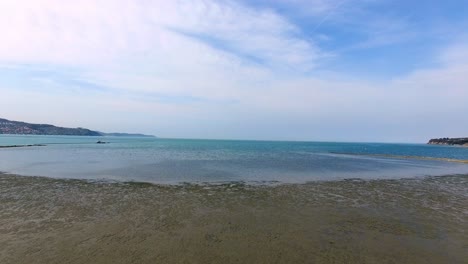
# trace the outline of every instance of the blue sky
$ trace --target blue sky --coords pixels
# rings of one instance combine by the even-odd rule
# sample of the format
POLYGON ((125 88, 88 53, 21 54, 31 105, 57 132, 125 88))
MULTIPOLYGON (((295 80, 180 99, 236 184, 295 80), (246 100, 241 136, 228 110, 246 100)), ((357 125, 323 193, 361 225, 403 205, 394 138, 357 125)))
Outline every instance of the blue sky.
POLYGON ((423 142, 432 137, 468 136, 468 26, 468 1, 314 0, 204 1, 82 1, 72 4, 54 0, 30 1, 5 1, 0 2, 0 117, 16 120, 89 128, 105 131, 142 132, 167 137, 350 141, 423 142))

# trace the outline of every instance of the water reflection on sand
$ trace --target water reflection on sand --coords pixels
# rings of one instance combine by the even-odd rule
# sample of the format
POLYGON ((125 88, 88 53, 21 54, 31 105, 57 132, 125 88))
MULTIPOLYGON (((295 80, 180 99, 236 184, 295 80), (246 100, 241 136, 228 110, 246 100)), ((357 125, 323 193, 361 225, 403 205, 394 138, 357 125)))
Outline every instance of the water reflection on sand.
POLYGON ((385 180, 352 180, 273 185, 249 185, 241 183, 229 183, 218 185, 156 185, 141 183, 96 182, 7 175, 0 175, 0 263, 462 263, 468 259, 468 175, 461 175, 415 179, 385 180))

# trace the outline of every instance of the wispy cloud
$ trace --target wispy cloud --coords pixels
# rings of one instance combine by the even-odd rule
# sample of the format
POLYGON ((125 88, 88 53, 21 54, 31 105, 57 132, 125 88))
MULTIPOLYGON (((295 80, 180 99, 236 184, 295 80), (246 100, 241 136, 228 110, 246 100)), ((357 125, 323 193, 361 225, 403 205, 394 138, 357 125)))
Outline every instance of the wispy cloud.
MULTIPOLYGON (((371 139, 398 140, 409 134, 407 141, 428 137, 430 131, 443 133, 443 128, 453 116, 463 119, 459 112, 467 112, 467 48, 463 39, 451 40, 451 44, 439 47, 431 56, 434 65, 413 68, 397 76, 376 80, 365 75, 353 76, 351 71, 328 70, 324 63, 331 53, 336 64, 341 64, 345 53, 398 43, 421 33, 422 29, 416 30, 407 13, 380 13, 369 7, 374 1, 297 1, 293 3, 262 1, 253 4, 249 1, 123 1, 82 1, 74 3, 53 0, 33 1, 5 1, 0 2, 0 95, 0 112, 8 117, 33 121, 52 122, 72 126, 77 125, 112 131, 125 130, 121 126, 141 128, 141 132, 154 133, 163 136, 198 137, 230 137, 359 140, 365 136, 371 139), (292 9, 304 11, 300 17, 292 18, 292 9), (420 131, 411 126, 414 122, 427 129, 420 131), (392 125, 398 127, 401 133, 388 132, 392 125)), ((468 129, 467 122, 450 124, 450 133, 468 129)), ((357 58, 349 64, 356 67, 370 56, 357 58)))
MULTIPOLYGON (((176 1, 172 2, 162 1, 83 1, 73 4, 51 0, 35 2, 7 1, 2 2, 2 13, 0 25, 4 39, 0 45, 0 59, 9 61, 48 63, 97 64, 142 56, 160 56, 184 45, 191 49, 197 44, 182 40, 173 34, 184 31, 186 36, 208 36, 231 48, 234 55, 243 54, 260 57, 268 63, 303 66, 314 61, 319 55, 319 50, 311 43, 303 40, 298 29, 282 17, 268 10, 248 8, 234 2, 196 1, 176 1)), ((192 54, 187 60, 200 56, 200 54, 192 54)), ((211 45, 216 49, 218 45, 211 45)))

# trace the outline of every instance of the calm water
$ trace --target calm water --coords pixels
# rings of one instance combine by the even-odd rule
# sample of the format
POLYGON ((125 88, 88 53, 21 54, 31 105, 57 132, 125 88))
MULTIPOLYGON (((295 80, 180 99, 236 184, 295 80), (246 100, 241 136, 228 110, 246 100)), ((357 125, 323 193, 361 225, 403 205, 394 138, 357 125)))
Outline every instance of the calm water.
POLYGON ((0 171, 23 175, 27 175, 85 179, 102 179, 161 183, 202 182, 212 183, 238 181, 257 183, 279 182, 299 183, 317 180, 334 180, 352 178, 370 179, 418 177, 468 173, 468 164, 435 160, 428 160, 398 157, 405 156, 426 157, 444 159, 468 160, 468 148, 456 147, 433 146, 421 144, 342 143, 312 142, 289 142, 167 139, 141 138, 46 136, 18 136, 2 135, 0 139, 0 146, 28 144, 47 144, 43 147, 32 147, 0 149, 0 171), (110 144, 96 144, 96 140, 104 140, 110 144))
POLYGON ((0 145, 47 144, 42 147, 0 148, 0 170, 14 174, 49 177, 25 177, 0 173, 0 263, 425 263, 466 263, 468 239, 468 163, 402 157, 408 156, 458 160, 468 160, 468 148, 400 144, 292 142, 188 140, 137 138, 56 137, 38 136, 0 136, 0 145), (105 140, 110 144, 96 144, 96 140, 105 140), (301 184, 268 184, 277 182, 301 184), (163 183, 150 185, 142 182, 163 183))

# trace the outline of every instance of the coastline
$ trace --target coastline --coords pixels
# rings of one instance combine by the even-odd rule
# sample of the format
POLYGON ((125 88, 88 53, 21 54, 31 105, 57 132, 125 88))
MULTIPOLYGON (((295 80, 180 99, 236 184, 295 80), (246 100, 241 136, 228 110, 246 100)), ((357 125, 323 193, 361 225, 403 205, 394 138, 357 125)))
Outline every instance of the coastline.
POLYGON ((218 185, 166 185, 135 182, 115 182, 21 176, 0 173, 0 263, 32 262, 37 263, 110 263, 127 263, 131 260, 141 263, 302 263, 306 262, 321 263, 462 263, 468 257, 465 249, 468 242, 466 223, 468 208, 468 175, 400 179, 321 181, 302 184, 256 185, 233 183, 218 185))
POLYGON ((439 146, 444 146, 455 147, 468 148, 468 143, 462 144, 455 144, 439 143, 427 143, 428 145, 439 146))
POLYGON ((442 145, 453 146, 468 147, 468 138, 450 138, 447 137, 443 138, 434 138, 429 140, 427 144, 434 145, 442 145))

